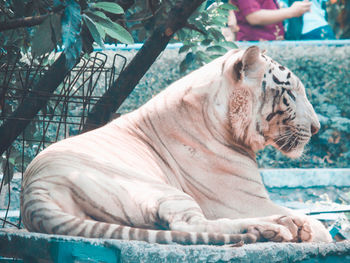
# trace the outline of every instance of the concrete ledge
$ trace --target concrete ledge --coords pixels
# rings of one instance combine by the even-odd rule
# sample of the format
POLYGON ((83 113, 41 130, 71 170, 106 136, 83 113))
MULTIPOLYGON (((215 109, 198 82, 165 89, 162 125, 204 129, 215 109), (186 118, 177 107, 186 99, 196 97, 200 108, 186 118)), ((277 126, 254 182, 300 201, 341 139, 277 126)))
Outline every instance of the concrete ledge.
POLYGON ((179 262, 183 263, 190 262, 297 262, 350 262, 350 242, 327 243, 262 243, 247 245, 240 247, 196 246, 166 245, 150 244, 145 242, 135 241, 125 241, 105 239, 88 239, 84 238, 42 234, 23 232, 11 232, 0 229, 0 256, 7 257, 15 257, 30 262, 35 262, 39 257, 42 261, 67 262, 160 262, 179 262))
POLYGON ((341 187, 350 187, 350 169, 346 168, 338 168, 340 169, 332 168, 320 168, 318 169, 260 169, 264 184, 268 188, 298 188, 321 187, 326 187, 330 186, 341 187))
MULTIPOLYGON (((280 41, 238 41, 234 42, 240 47, 244 47, 253 45, 264 46, 268 45, 271 46, 300 46, 298 45, 305 46, 339 46, 350 45, 350 40, 345 39, 343 40, 311 40, 287 41, 286 40, 280 41)), ((95 48, 94 51, 99 51, 110 50, 114 51, 127 50, 140 50, 144 43, 136 43, 134 44, 116 44, 118 45, 112 44, 105 44, 104 49, 100 48, 95 48)), ((179 49, 184 45, 181 43, 171 43, 167 45, 166 49, 179 49)))

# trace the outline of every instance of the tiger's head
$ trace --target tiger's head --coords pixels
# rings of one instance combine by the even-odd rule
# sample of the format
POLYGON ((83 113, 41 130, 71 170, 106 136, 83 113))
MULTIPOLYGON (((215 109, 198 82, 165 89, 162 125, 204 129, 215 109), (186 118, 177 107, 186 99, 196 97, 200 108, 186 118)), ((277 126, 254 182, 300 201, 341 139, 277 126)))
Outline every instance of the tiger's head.
POLYGON ((260 52, 259 47, 253 46, 244 51, 238 52, 234 55, 229 57, 223 67, 223 72, 233 87, 229 101, 229 118, 234 138, 237 142, 245 145, 254 151, 260 150, 267 145, 271 145, 278 149, 284 154, 292 158, 296 158, 301 156, 305 146, 308 142, 313 134, 316 134, 320 128, 320 124, 313 108, 306 96, 305 89, 298 77, 294 75, 291 71, 260 52))

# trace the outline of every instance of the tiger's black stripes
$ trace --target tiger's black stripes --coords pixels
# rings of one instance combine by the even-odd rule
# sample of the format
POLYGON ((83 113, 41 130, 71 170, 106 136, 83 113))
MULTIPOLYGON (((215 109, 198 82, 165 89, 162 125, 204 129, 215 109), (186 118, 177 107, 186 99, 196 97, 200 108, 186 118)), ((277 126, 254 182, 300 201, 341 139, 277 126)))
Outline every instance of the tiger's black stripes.
POLYGON ((266 91, 266 82, 264 79, 262 82, 262 89, 265 94, 266 91))
POLYGON ((275 93, 273 97, 272 108, 271 114, 272 113, 276 110, 275 109, 276 105, 279 103, 280 99, 280 92, 279 90, 275 90, 275 93))
POLYGON ((84 228, 85 227, 84 224, 83 220, 79 218, 76 218, 76 223, 71 225, 71 226, 66 229, 65 229, 64 233, 67 235, 68 235, 74 231, 75 231, 80 227, 84 228))
POLYGON ((267 117, 266 119, 267 121, 271 121, 273 118, 274 117, 277 115, 282 115, 286 112, 284 111, 278 110, 278 111, 270 113, 267 117))
POLYGON ((296 101, 296 98, 290 90, 287 90, 288 95, 290 96, 293 101, 296 101))
POLYGON ((272 75, 272 78, 274 82, 278 85, 287 85, 287 86, 291 84, 290 81, 286 80, 288 81, 281 81, 274 75, 272 75))
POLYGON ((72 224, 70 223, 78 221, 80 220, 74 217, 72 217, 63 222, 61 222, 52 228, 51 231, 54 233, 67 233, 67 231, 63 230, 62 232, 61 228, 65 228, 67 225, 71 227, 75 225, 76 224, 72 224))
POLYGON ((287 116, 287 118, 282 119, 282 122, 283 124, 287 124, 288 121, 292 120, 293 116, 292 115, 288 115, 290 116, 287 116))
MULTIPOLYGON (((50 229, 43 228, 43 220, 47 221, 47 217, 38 217, 38 228, 42 233, 63 234, 68 234, 75 230, 80 226, 83 226, 81 230, 75 235, 84 237, 107 238, 124 239, 125 236, 129 240, 140 240, 152 243, 168 244, 175 243, 186 245, 191 244, 210 244, 214 245, 235 244, 242 241, 245 243, 253 243, 256 241, 256 237, 250 233, 244 234, 230 234, 232 235, 225 234, 197 233, 192 233, 176 231, 150 230, 105 223, 106 222, 99 222, 88 220, 83 220, 71 215, 65 214, 69 218, 62 221, 56 221, 55 226, 50 229), (110 232, 109 236, 106 234, 110 232)), ((58 218, 54 210, 50 210, 52 215, 50 219, 58 218)), ((61 216, 65 213, 58 211, 61 216)))

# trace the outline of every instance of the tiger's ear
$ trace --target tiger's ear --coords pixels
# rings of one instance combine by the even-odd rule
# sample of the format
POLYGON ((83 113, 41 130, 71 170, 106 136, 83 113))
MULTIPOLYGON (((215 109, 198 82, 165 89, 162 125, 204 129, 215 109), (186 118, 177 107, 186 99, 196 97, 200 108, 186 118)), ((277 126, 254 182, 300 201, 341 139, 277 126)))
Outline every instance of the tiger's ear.
POLYGON ((236 82, 239 82, 245 79, 245 78, 258 79, 262 77, 262 73, 265 69, 264 67, 264 63, 261 58, 261 54, 260 49, 256 46, 252 46, 245 50, 245 51, 242 57, 240 58, 234 63, 233 68, 233 77, 236 82))

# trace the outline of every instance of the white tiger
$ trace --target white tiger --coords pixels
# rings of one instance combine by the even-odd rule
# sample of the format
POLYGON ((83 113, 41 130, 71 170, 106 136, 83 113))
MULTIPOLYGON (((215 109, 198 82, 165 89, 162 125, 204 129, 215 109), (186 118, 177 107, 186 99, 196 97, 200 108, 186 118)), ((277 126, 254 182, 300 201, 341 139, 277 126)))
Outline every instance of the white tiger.
POLYGON ((291 241, 295 242, 310 241, 331 241, 330 235, 320 222, 272 203, 262 182, 255 158, 255 152, 271 144, 290 157, 299 157, 311 136, 319 130, 320 125, 313 108, 306 97, 304 86, 296 76, 288 70, 260 52, 259 48, 254 46, 245 50, 234 50, 186 76, 173 84, 140 108, 113 121, 101 128, 53 144, 36 157, 25 172, 21 199, 21 210, 24 224, 29 231, 99 238, 109 238, 164 243, 197 244, 221 244, 250 243, 258 241, 291 241))

